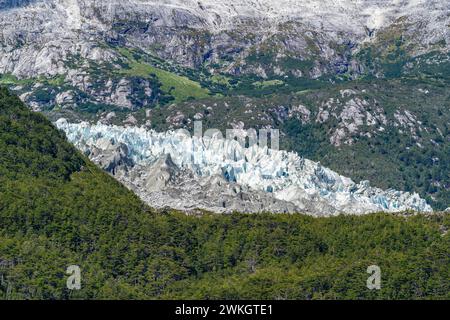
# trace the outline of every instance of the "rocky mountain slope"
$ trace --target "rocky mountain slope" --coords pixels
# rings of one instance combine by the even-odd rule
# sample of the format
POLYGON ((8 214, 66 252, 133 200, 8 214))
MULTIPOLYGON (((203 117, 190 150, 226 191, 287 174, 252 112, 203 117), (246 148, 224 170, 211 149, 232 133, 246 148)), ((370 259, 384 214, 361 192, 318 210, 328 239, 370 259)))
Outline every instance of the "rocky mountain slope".
POLYGON ((301 1, 297 0, 199 1, 166 0, 162 1, 0 0, 0 83, 12 89, 35 110, 43 111, 53 122, 62 117, 74 122, 83 120, 121 125, 142 125, 161 131, 179 127, 191 129, 193 120, 200 119, 215 128, 231 127, 276 128, 281 130, 283 147, 316 161, 356 181, 369 180, 377 187, 417 192, 438 210, 450 207, 450 180, 448 154, 450 143, 449 80, 450 70, 449 45, 450 6, 446 1, 404 0, 387 1, 365 0, 301 1))
MULTIPOLYGON (((449 6, 447 2, 422 0, 385 2, 372 0, 358 1, 330 1, 325 4, 319 1, 271 0, 249 1, 113 1, 104 2, 85 0, 36 0, 32 1, 0 1, 0 73, 10 77, 3 80, 18 84, 17 91, 23 94, 22 98, 42 109, 64 106, 109 105, 127 109, 133 109, 165 102, 164 95, 180 95, 170 90, 174 75, 161 74, 159 67, 167 69, 159 59, 178 64, 178 73, 183 73, 183 67, 188 67, 187 74, 195 73, 194 80, 208 83, 212 86, 223 84, 223 75, 247 76, 265 79, 312 79, 342 77, 357 77, 368 73, 382 76, 390 73, 389 66, 398 62, 399 58, 413 64, 415 58, 431 52, 445 54, 432 64, 448 59, 449 39, 449 6), (143 52, 154 68, 146 69, 129 61, 121 48, 131 48, 143 52), (367 61, 368 55, 378 61, 367 61), (397 57, 399 49, 404 57, 397 57), (34 79, 30 84, 23 79, 34 79)), ((197 83, 186 83, 180 87, 196 86, 197 83)))

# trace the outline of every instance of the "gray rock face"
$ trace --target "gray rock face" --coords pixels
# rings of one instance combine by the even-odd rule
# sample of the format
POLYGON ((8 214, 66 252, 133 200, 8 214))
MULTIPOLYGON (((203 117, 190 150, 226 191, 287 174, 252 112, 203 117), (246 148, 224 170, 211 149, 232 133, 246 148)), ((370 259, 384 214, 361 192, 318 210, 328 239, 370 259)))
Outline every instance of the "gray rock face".
MULTIPOLYGON (((190 68, 207 67, 216 72, 227 72, 231 74, 252 74, 264 77, 278 75, 288 75, 315 79, 325 74, 360 73, 363 67, 352 58, 352 54, 375 39, 377 34, 384 31, 395 32, 399 28, 405 28, 405 38, 414 55, 437 49, 435 44, 441 42, 445 45, 438 50, 448 52, 450 41, 448 30, 449 18, 447 14, 450 5, 444 1, 396 1, 388 3, 374 0, 354 1, 346 0, 334 1, 325 5, 319 0, 302 1, 298 0, 217 1, 209 0, 198 1, 194 0, 147 1, 37 0, 33 1, 1 0, 0 6, 0 74, 11 74, 21 78, 55 77, 62 76, 67 84, 88 95, 90 103, 111 104, 129 110, 133 104, 146 106, 154 100, 153 94, 147 94, 146 99, 133 99, 133 95, 142 98, 141 92, 148 92, 150 85, 145 83, 135 84, 124 78, 111 79, 103 74, 121 69, 117 47, 138 48, 148 53, 190 68), (294 61, 303 67, 291 67, 288 61, 294 61), (261 51, 270 61, 261 60, 261 51)), ((82 104, 87 101, 77 101, 66 102, 82 104)), ((49 101, 50 105, 62 101, 49 101)))

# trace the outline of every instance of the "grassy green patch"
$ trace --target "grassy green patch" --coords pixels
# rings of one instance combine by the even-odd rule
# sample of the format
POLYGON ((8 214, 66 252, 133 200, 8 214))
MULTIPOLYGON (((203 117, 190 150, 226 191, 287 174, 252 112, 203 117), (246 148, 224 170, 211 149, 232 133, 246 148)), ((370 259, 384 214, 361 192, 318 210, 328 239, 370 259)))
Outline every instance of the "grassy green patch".
POLYGON ((20 79, 15 76, 11 74, 0 74, 0 85, 10 86, 11 85, 31 85, 38 82, 52 86, 57 87, 57 86, 61 86, 63 85, 65 81, 65 77, 64 75, 60 75, 53 77, 50 78, 41 76, 36 78, 26 78, 20 79))
POLYGON ((31 79, 20 79, 15 76, 11 74, 0 74, 0 85, 8 85, 6 86, 13 85, 26 85, 32 83, 33 80, 31 79))
POLYGON ((214 75, 211 77, 211 81, 212 83, 217 84, 223 85, 227 87, 229 87, 231 86, 230 81, 231 80, 229 77, 222 75, 217 74, 219 75, 214 75))
POLYGON ((205 98, 209 96, 209 91, 201 86, 198 82, 193 81, 186 77, 178 75, 168 71, 158 68, 146 63, 137 60, 129 50, 122 48, 118 50, 128 61, 128 69, 123 69, 119 72, 126 75, 145 78, 151 75, 155 75, 161 84, 161 88, 165 93, 170 94, 175 98, 174 103, 195 99, 205 98))
POLYGON ((275 86, 279 86, 284 84, 284 82, 280 80, 269 80, 267 81, 260 81, 253 83, 254 86, 258 88, 265 88, 275 86))

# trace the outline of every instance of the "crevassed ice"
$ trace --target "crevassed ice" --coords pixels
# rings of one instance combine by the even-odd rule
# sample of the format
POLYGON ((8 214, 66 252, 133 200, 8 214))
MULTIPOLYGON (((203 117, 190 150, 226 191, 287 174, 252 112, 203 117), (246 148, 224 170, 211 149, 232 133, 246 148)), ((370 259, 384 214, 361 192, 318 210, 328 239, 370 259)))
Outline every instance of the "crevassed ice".
POLYGON ((340 212, 354 213, 358 214, 379 211, 393 212, 407 210, 412 210, 431 213, 432 209, 418 194, 370 187, 369 181, 363 181, 357 184, 349 178, 342 176, 318 163, 303 158, 296 153, 262 148, 256 145, 249 148, 242 147, 237 141, 207 137, 203 138, 193 137, 181 132, 170 131, 162 133, 138 127, 130 127, 110 126, 101 124, 91 125, 87 123, 68 123, 64 118, 56 121, 56 126, 65 132, 70 142, 85 153, 94 147, 103 150, 112 145, 125 144, 128 148, 128 156, 135 164, 150 165, 166 154, 170 154, 174 163, 181 168, 189 169, 199 176, 222 175, 228 180, 253 189, 272 193, 278 199, 291 202, 301 207, 302 201, 314 199, 326 202, 340 212))

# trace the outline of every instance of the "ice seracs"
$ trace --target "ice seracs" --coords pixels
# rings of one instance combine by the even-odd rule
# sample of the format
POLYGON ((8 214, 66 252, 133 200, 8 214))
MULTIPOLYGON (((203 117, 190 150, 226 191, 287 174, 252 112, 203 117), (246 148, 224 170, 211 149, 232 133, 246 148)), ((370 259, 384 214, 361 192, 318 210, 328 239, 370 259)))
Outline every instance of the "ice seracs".
POLYGON ((341 213, 362 214, 379 211, 394 212, 409 210, 424 212, 432 211, 431 207, 419 195, 395 190, 383 190, 371 187, 368 181, 357 183, 295 153, 262 148, 256 145, 246 149, 234 140, 220 139, 216 137, 193 137, 183 132, 172 131, 161 133, 138 127, 109 126, 102 124, 91 125, 87 123, 69 123, 63 118, 56 122, 57 127, 66 133, 70 141, 95 162, 108 170, 133 190, 151 205, 174 207, 180 209, 192 209, 196 206, 218 212, 226 212, 233 211, 258 212, 272 209, 273 212, 304 212, 316 215, 333 215, 341 213))

